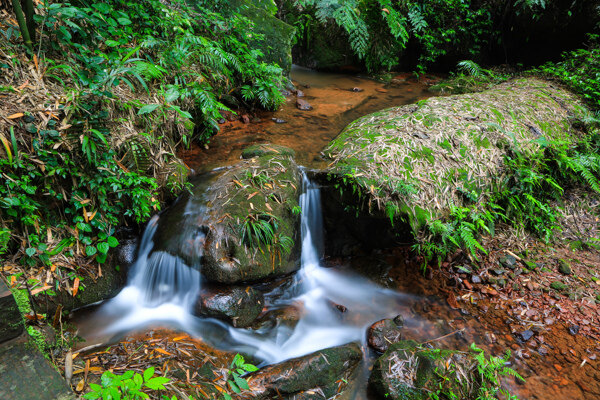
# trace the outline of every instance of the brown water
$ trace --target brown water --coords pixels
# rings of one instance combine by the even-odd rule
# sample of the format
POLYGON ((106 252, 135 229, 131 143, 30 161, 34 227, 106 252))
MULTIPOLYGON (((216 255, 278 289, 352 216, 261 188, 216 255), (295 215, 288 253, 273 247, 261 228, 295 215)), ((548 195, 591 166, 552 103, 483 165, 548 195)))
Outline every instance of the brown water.
POLYGON ((196 146, 180 155, 189 167, 198 172, 204 172, 219 167, 235 163, 239 159, 243 149, 253 144, 264 143, 280 144, 296 150, 296 162, 307 167, 318 167, 322 162, 320 152, 347 124, 360 117, 385 108, 413 103, 433 95, 427 89, 437 78, 425 78, 418 80, 411 74, 398 74, 388 84, 373 80, 350 75, 317 72, 299 67, 293 67, 290 76, 296 86, 305 96, 299 97, 293 93, 286 97, 286 102, 278 111, 272 112, 245 113, 241 110, 232 122, 228 120, 220 125, 221 131, 211 139, 207 148, 196 146), (314 109, 307 111, 300 110, 295 106, 298 98, 307 101, 314 109), (286 123, 277 123, 273 119, 282 120, 286 123))

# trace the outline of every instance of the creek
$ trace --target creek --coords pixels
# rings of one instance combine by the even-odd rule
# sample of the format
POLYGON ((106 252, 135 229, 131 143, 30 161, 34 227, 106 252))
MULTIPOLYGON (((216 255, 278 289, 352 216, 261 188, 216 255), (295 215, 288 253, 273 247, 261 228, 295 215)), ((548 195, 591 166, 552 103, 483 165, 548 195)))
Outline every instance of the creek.
MULTIPOLYGON (((253 361, 262 366, 311 353, 318 350, 351 342, 361 342, 364 359, 347 394, 349 398, 367 398, 367 379, 375 354, 365 344, 367 328, 376 321, 401 315, 404 320, 404 337, 422 342, 433 341, 446 348, 466 349, 470 342, 481 343, 484 330, 475 319, 465 317, 469 311, 452 309, 441 297, 438 289, 432 289, 432 282, 423 279, 410 256, 405 250, 377 250, 344 258, 328 257, 324 242, 324 231, 320 187, 303 175, 303 188, 301 197, 301 267, 298 272, 282 280, 254 285, 265 297, 263 314, 272 315, 291 313, 298 317, 292 322, 273 318, 247 329, 236 328, 217 319, 195 316, 194 307, 204 285, 201 274, 202 250, 195 254, 200 266, 192 269, 181 259, 165 251, 155 250, 154 235, 167 223, 184 233, 177 235, 201 249, 205 234, 186 222, 201 219, 208 210, 201 190, 194 189, 195 195, 178 201, 174 206, 180 209, 177 221, 166 219, 163 214, 151 218, 138 245, 137 259, 130 268, 127 286, 114 298, 101 305, 96 311, 79 314, 74 320, 87 343, 114 343, 131 333, 148 331, 160 327, 183 331, 221 350, 251 355, 253 361)), ((428 96, 425 84, 411 80, 409 75, 399 75, 388 84, 346 75, 322 74, 294 67, 291 77, 304 92, 302 97, 313 105, 313 111, 299 111, 295 105, 296 96, 290 96, 286 105, 276 113, 261 113, 250 124, 237 120, 224 122, 221 132, 212 139, 209 149, 195 148, 183 154, 186 163, 200 173, 191 180, 197 188, 207 188, 224 167, 237 161, 242 149, 254 143, 269 143, 285 145, 295 150, 298 163, 313 168, 324 165, 319 152, 345 125, 361 115, 391 106, 411 103, 428 96)))

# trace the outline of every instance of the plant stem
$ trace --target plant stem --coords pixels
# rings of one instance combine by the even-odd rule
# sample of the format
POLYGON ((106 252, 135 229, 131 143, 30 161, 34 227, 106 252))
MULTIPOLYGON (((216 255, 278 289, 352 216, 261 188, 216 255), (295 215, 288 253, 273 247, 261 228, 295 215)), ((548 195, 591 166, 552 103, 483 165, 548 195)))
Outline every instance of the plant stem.
POLYGON ((12 0, 13 7, 19 26, 25 45, 30 52, 33 53, 32 41, 31 40, 28 29, 19 0, 12 0))

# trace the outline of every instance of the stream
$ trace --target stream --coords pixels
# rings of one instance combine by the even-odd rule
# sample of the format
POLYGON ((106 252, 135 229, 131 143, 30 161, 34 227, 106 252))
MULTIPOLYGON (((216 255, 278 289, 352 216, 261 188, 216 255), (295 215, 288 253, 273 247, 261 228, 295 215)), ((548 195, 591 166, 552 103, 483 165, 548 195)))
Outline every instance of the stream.
MULTIPOLYGON (((162 222, 163 214, 150 219, 138 244, 137 259, 130 268, 127 285, 116 297, 104 303, 96 310, 79 314, 73 319, 87 345, 95 343, 116 343, 128 334, 152 330, 158 327, 185 332, 220 350, 248 354, 260 367, 350 342, 361 343, 365 358, 344 398, 366 399, 369 370, 376 356, 366 345, 366 329, 376 321, 401 315, 404 321, 404 338, 422 342, 435 341, 437 346, 465 350, 471 342, 484 343, 484 329, 468 310, 450 307, 432 281, 420 276, 408 249, 380 250, 347 258, 328 257, 324 244, 324 231, 320 188, 303 173, 303 187, 301 197, 301 268, 297 273, 275 284, 254 285, 265 295, 264 312, 293 310, 299 316, 296 323, 290 324, 276 320, 247 329, 235 328, 217 319, 196 316, 192 310, 204 286, 199 268, 190 268, 183 260, 164 251, 155 250, 154 237, 162 222)), ((313 168, 324 164, 319 152, 348 123, 360 116, 379 109, 414 102, 429 95, 423 82, 412 81, 408 75, 399 75, 388 84, 346 75, 324 74, 294 67, 291 77, 314 108, 307 112, 296 109, 294 95, 289 96, 286 104, 276 113, 260 113, 251 123, 235 120, 225 122, 220 133, 212 139, 208 149, 197 147, 182 154, 187 164, 199 174, 192 180, 197 187, 208 186, 221 169, 238 161, 242 149, 254 143, 271 143, 284 145, 295 149, 297 163, 313 168)), ((207 211, 199 191, 195 190, 196 195, 187 199, 178 227, 185 230, 185 221, 201 218, 207 211)), ((190 233, 189 237, 198 244, 204 240, 203 232, 190 233)))

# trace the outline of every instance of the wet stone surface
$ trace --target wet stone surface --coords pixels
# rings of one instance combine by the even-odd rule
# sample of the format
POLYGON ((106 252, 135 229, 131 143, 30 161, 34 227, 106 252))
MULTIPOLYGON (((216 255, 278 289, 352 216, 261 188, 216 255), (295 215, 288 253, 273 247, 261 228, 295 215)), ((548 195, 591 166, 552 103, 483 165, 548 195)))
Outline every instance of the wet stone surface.
POLYGON ((238 327, 242 328, 250 326, 262 312, 264 301, 263 294, 249 286, 247 287, 217 287, 207 288, 202 291, 195 307, 195 314, 201 316, 216 318, 231 323, 234 327, 238 327))

